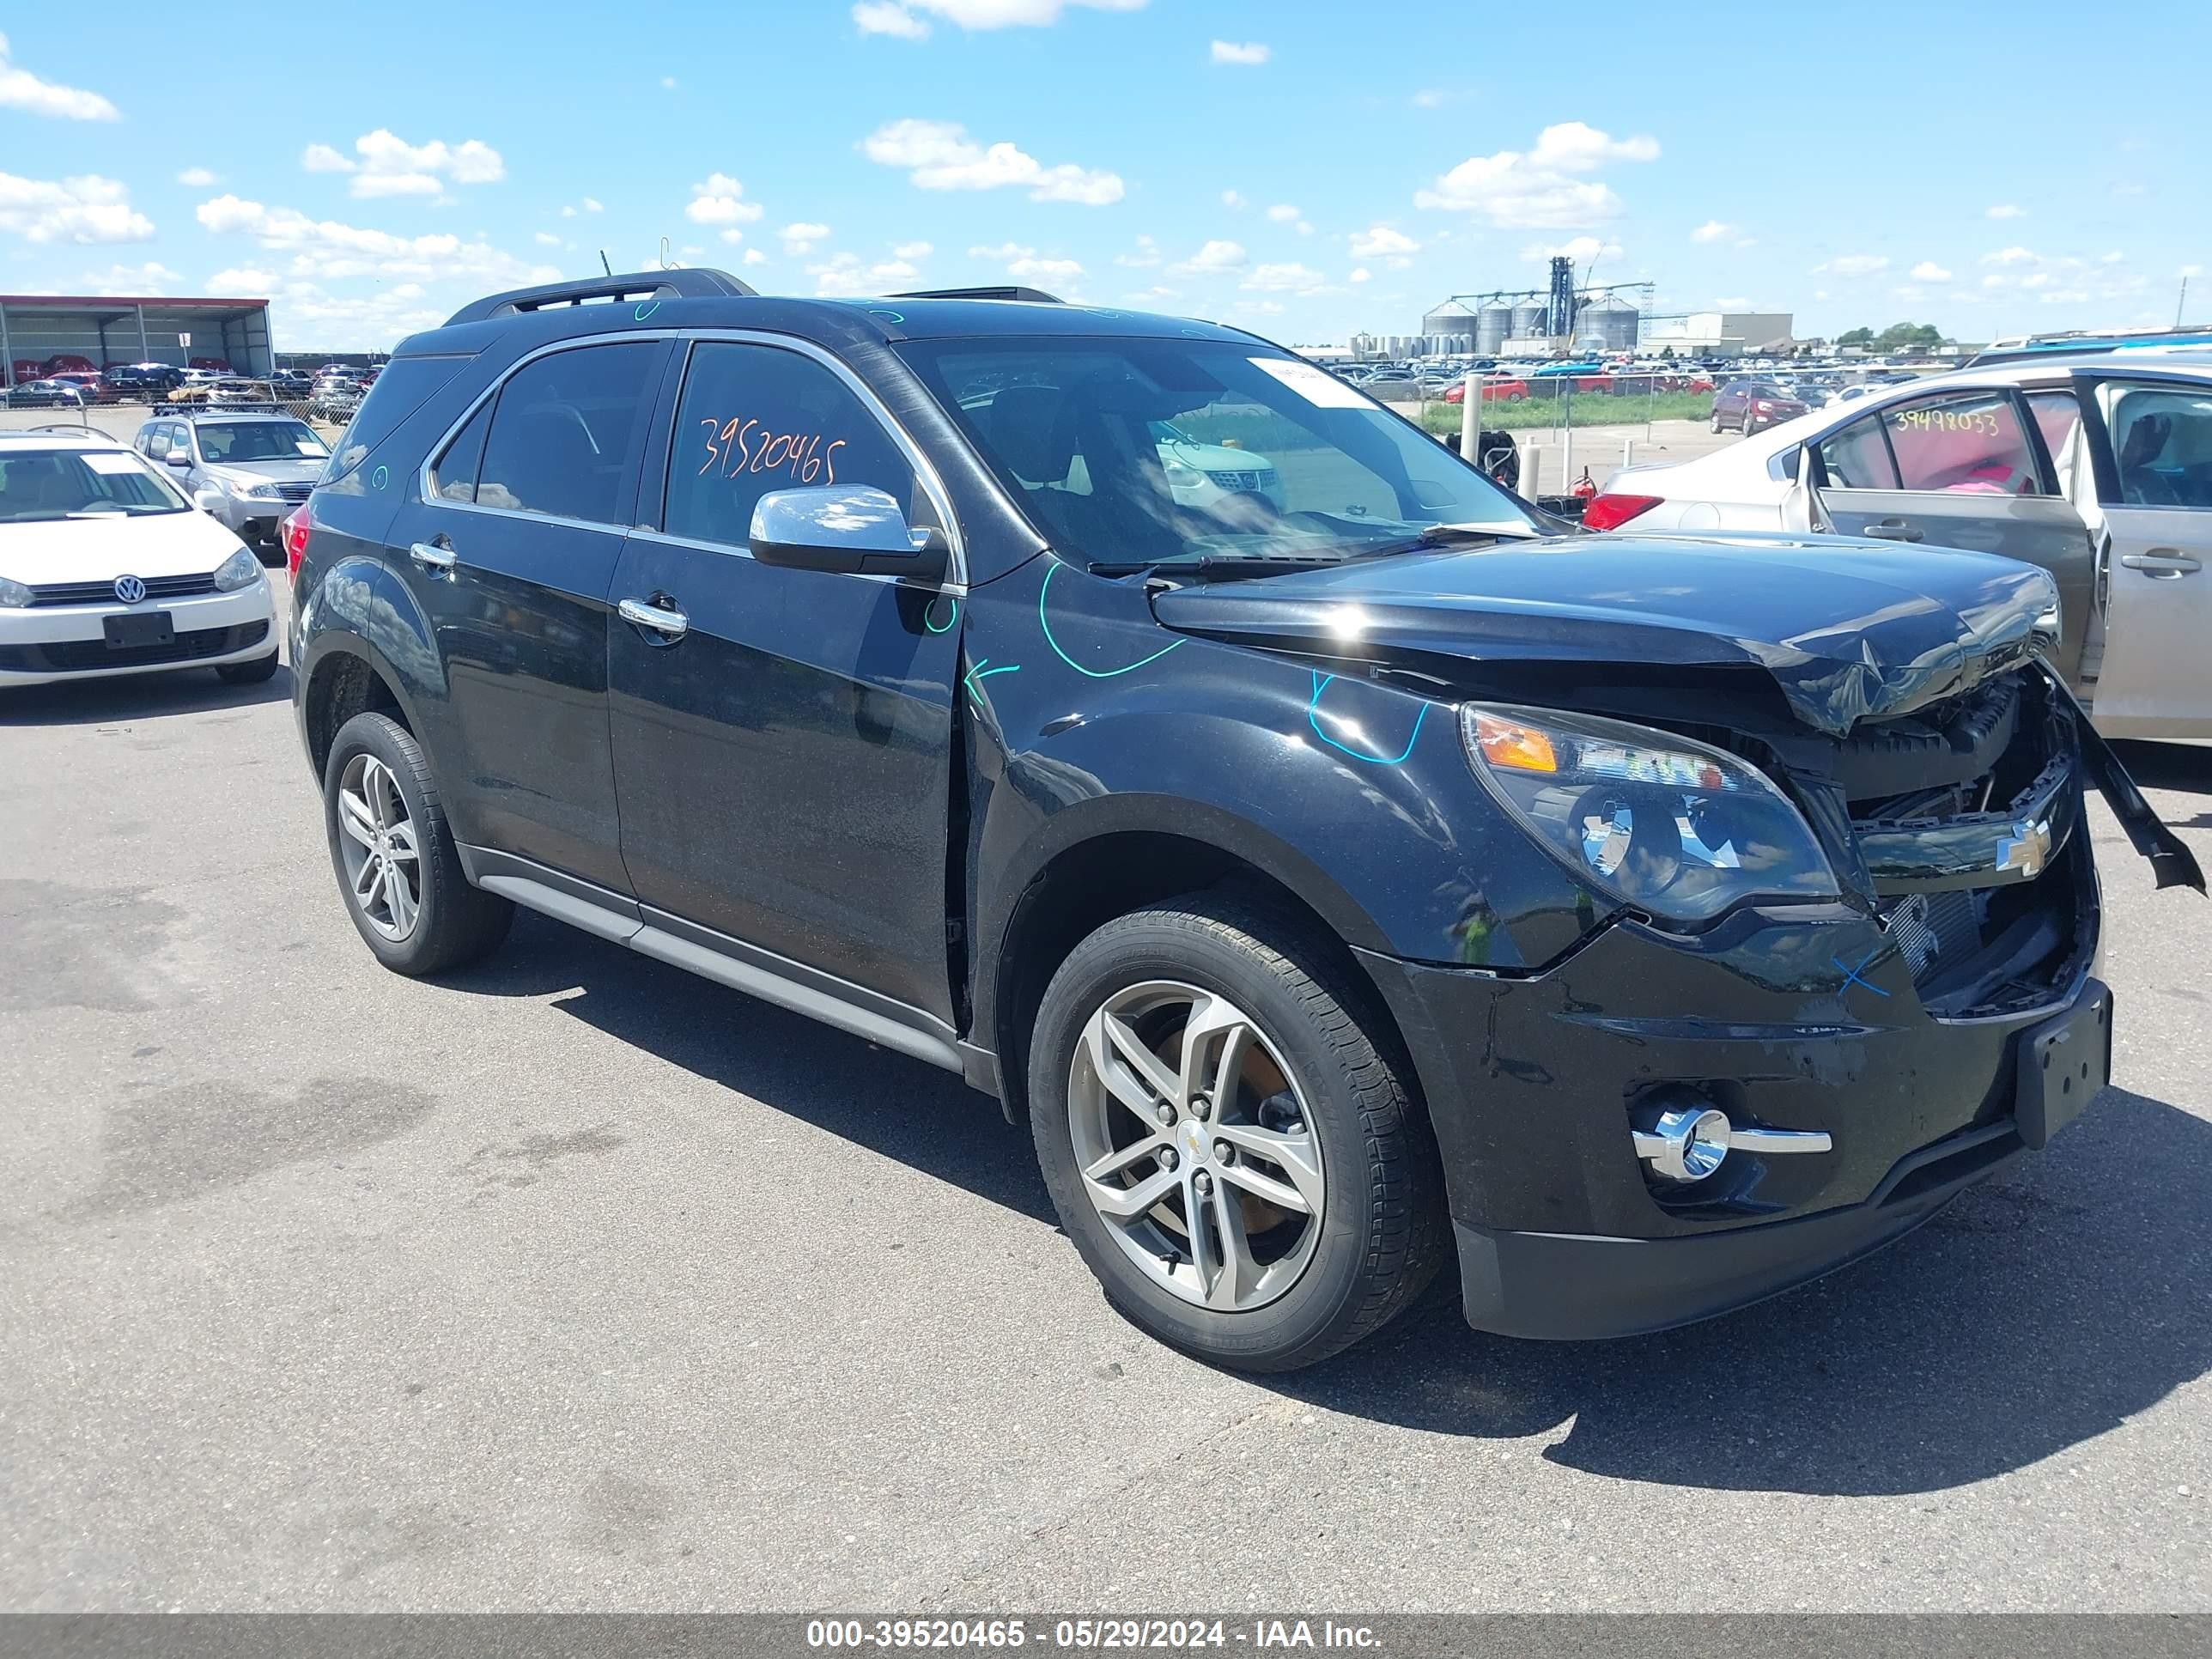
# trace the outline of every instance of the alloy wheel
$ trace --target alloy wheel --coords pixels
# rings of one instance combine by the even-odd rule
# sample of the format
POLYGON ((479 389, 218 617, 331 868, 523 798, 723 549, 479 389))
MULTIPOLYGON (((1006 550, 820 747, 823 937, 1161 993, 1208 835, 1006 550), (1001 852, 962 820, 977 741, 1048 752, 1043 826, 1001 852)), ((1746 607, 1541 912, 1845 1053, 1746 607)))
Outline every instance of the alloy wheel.
POLYGON ((1255 1019, 1223 996, 1179 982, 1155 980, 1116 991, 1086 1021, 1071 1066, 1068 1099, 1072 1139, 1085 1196, 1125 1254, 1152 1280, 1182 1300, 1218 1312, 1246 1312, 1270 1304, 1289 1291, 1312 1260, 1321 1237, 1325 1191, 1321 1147, 1307 1104, 1286 1065, 1255 1019))
POLYGON ((372 753, 356 754, 341 774, 337 801, 342 849, 350 900, 377 933, 395 943, 406 939, 414 930, 420 911, 420 856, 415 832, 404 799, 389 768, 372 753))

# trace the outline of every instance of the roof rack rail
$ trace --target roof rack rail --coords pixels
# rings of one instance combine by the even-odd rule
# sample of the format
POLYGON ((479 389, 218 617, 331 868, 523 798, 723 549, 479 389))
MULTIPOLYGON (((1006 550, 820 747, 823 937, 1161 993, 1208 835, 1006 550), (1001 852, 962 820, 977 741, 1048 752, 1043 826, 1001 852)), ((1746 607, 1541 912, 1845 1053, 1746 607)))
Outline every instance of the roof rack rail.
POLYGON ((1057 305, 1066 303, 1059 296, 1036 289, 1023 286, 1004 285, 960 288, 897 293, 885 297, 898 299, 951 299, 1012 301, 1057 305))
POLYGON ((596 301, 654 300, 673 298, 754 296, 757 290, 727 273, 710 268, 688 267, 561 282, 492 294, 465 306, 448 318, 446 326, 596 301))
POLYGON ((281 403, 274 400, 252 400, 242 402, 188 401, 185 402, 157 401, 151 406, 151 414, 167 416, 185 416, 213 413, 229 415, 246 413, 288 413, 281 403))
POLYGON ((30 433, 45 433, 66 434, 106 438, 112 436, 90 426, 88 422, 64 423, 46 423, 23 429, 30 433))

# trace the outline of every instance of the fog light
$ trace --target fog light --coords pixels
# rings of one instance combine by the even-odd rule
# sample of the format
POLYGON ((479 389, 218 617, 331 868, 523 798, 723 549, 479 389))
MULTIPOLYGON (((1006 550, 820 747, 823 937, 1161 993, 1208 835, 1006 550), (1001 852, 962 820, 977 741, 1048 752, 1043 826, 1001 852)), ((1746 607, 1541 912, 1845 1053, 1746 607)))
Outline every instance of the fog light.
POLYGON ((1730 1121, 1724 1112, 1695 1099, 1650 1115, 1648 1122, 1632 1130, 1636 1152, 1662 1178, 1685 1183, 1704 1179, 1717 1170, 1729 1150, 1730 1121))

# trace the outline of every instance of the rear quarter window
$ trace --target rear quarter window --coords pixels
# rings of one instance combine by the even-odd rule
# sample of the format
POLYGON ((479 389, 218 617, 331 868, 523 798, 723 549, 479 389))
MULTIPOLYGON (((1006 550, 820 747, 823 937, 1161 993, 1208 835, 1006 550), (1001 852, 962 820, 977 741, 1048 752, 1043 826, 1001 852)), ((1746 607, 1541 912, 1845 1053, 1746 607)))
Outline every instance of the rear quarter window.
POLYGON ((406 419, 474 360, 467 355, 396 357, 380 373, 342 435, 332 446, 331 459, 319 480, 325 485, 348 475, 406 419))

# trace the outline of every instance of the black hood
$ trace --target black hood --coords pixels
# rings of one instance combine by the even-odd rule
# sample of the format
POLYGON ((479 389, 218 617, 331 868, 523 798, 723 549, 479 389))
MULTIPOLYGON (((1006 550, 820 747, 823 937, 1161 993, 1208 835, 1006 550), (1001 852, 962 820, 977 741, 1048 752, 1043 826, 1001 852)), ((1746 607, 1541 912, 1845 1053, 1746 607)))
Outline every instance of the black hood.
POLYGON ((1902 714, 1960 691, 2042 652, 2057 593, 2043 570, 1990 555, 1840 538, 1607 534, 1522 542, 1339 564, 1254 580, 1194 584, 1156 594, 1158 619, 1174 630, 1322 656, 1438 669, 1442 660, 1696 666, 1757 665, 1768 672, 1800 720, 1839 737, 1866 718, 1902 714))

